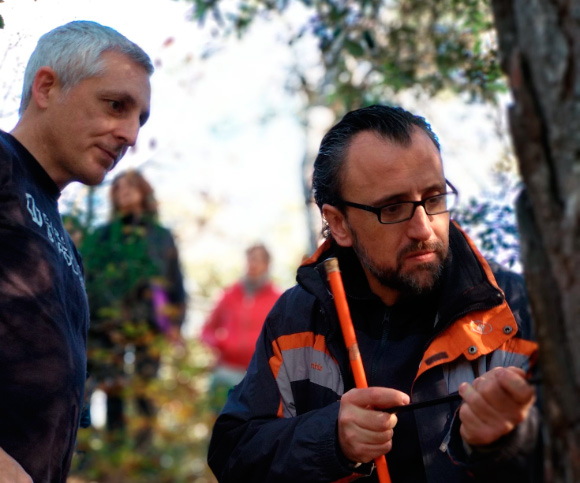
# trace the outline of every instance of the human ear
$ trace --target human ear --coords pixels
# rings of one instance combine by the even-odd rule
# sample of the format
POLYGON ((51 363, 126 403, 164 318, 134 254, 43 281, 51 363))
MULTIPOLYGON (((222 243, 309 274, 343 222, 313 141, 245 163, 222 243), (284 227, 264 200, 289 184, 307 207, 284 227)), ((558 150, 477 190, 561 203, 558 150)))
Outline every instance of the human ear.
POLYGON ((41 110, 47 108, 50 102, 51 96, 54 96, 57 91, 59 91, 60 87, 57 74, 53 69, 47 66, 39 68, 34 77, 31 92, 31 98, 41 110))
POLYGON ((322 214, 328 225, 334 239, 340 246, 347 247, 352 246, 352 237, 350 228, 346 220, 344 213, 334 206, 325 203, 322 208, 322 214))

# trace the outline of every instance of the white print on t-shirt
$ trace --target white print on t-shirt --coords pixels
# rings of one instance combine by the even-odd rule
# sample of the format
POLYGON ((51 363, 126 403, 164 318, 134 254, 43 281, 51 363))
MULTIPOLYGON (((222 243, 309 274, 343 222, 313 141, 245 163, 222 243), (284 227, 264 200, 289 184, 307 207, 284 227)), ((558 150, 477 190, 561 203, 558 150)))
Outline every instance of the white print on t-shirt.
POLYGON ((34 197, 28 193, 26 193, 27 203, 27 209, 33 221, 40 227, 46 226, 47 234, 50 241, 57 246, 58 251, 64 259, 66 263, 78 277, 84 285, 84 281, 79 266, 74 256, 67 246, 66 240, 58 230, 54 227, 53 223, 46 214, 42 212, 36 205, 34 197))

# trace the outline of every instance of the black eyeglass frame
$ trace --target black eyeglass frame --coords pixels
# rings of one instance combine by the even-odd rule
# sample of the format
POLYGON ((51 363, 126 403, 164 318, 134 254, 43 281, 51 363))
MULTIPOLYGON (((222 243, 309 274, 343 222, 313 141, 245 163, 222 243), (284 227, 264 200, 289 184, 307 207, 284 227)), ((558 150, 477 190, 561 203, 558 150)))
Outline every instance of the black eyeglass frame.
POLYGON ((446 195, 453 194, 458 198, 458 191, 446 178, 445 180, 446 184, 451 188, 451 192, 447 192, 432 196, 430 196, 420 201, 403 201, 394 203, 390 203, 377 207, 352 202, 344 200, 339 200, 343 205, 371 212, 377 215, 379 223, 384 224, 395 224, 407 221, 413 217, 418 206, 422 206, 427 214, 428 215, 436 215, 446 213, 450 211, 449 209, 435 213, 429 213, 425 205, 430 199, 446 195), (385 222, 381 221, 381 211, 386 207, 400 204, 412 204, 413 206, 410 216, 404 219, 393 222, 385 222))

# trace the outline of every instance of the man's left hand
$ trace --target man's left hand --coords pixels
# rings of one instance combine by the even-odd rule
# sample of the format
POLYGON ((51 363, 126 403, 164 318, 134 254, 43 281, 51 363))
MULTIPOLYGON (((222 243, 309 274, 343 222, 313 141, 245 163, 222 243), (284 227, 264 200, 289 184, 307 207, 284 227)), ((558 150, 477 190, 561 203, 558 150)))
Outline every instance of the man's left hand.
POLYGON ((525 373, 522 369, 514 367, 496 368, 475 379, 472 384, 464 383, 459 387, 459 394, 464 398, 459 413, 461 422, 460 433, 464 441, 472 446, 478 446, 489 445, 510 432, 526 418, 535 401, 535 389, 525 380, 525 373))

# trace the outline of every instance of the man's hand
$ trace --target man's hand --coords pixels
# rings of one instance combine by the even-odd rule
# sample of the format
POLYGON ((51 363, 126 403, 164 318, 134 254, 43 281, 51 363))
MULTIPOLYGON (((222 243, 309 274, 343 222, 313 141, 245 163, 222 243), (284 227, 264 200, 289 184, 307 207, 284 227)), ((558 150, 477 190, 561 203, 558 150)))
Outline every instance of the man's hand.
POLYGON ((402 392, 392 389, 377 387, 360 389, 353 389, 344 394, 341 399, 338 420, 338 436, 341 449, 346 458, 354 462, 366 463, 390 451, 392 446, 393 430, 397 422, 397 415, 374 410, 373 408, 389 408, 394 406, 405 405, 410 401, 409 396, 402 392))
POLYGON ((32 479, 24 470, 20 464, 0 448, 0 483, 33 483, 32 479))
POLYGON ((510 432, 526 418, 535 401, 535 389, 526 382, 524 370, 514 367, 495 368, 474 380, 473 384, 463 383, 459 388, 459 393, 464 400, 459 411, 459 416, 461 421, 460 434, 465 442, 473 446, 479 446, 491 444, 510 432))

